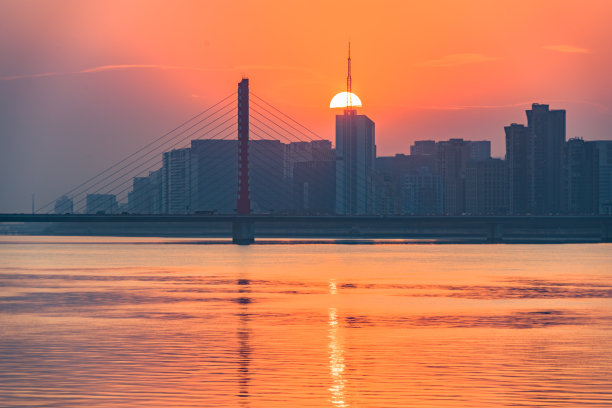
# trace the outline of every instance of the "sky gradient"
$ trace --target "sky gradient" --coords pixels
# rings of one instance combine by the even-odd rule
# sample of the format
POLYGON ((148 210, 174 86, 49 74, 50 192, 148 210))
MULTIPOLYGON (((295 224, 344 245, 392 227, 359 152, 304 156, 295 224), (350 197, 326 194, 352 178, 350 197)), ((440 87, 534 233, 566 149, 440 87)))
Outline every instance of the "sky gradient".
POLYGON ((351 40, 353 88, 364 104, 360 111, 375 120, 378 155, 407 153, 414 140, 460 138, 492 141, 493 155, 501 158, 505 153, 503 125, 526 122, 524 111, 534 102, 549 103, 553 109, 567 109, 567 138, 612 139, 612 29, 612 2, 608 1, 410 1, 387 2, 269 1, 214 2, 128 1, 2 1, 0 5, 0 212, 30 212, 31 193, 36 193, 37 204, 44 204, 234 91, 243 74, 250 78, 251 90, 322 136, 334 141, 334 112, 328 108, 331 98, 346 87, 346 44, 351 40))

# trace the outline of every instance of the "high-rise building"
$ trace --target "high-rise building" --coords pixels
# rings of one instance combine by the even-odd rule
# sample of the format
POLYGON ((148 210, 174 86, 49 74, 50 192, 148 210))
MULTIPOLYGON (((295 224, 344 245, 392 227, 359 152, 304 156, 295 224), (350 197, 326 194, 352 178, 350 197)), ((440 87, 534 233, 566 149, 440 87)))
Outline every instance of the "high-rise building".
POLYGON ((336 115, 336 213, 345 215, 370 214, 374 213, 375 208, 374 189, 374 174, 376 150, 375 141, 375 126, 373 121, 364 115, 358 115, 355 109, 347 108, 342 115, 336 115))
POLYGON ((237 192, 236 183, 238 176, 237 167, 238 144, 237 140, 192 140, 191 145, 191 211, 198 212, 235 213, 237 192))
POLYGON ((128 194, 128 212, 134 214, 152 214, 153 190, 148 177, 134 177, 132 190, 128 194))
POLYGON ((307 142, 291 142, 286 145, 285 152, 284 173, 284 177, 290 180, 292 177, 294 167, 296 163, 314 161, 329 161, 335 159, 331 141, 327 140, 314 140, 307 142))
POLYGON ((291 200, 290 211, 300 213, 333 214, 335 210, 335 154, 330 141, 326 140, 316 140, 308 142, 293 142, 288 144, 285 149, 284 178, 291 187, 291 200))
POLYGON ((471 161, 481 161, 490 159, 490 141, 468 141, 461 139, 450 139, 446 141, 437 142, 437 156, 438 166, 437 173, 441 176, 443 188, 444 206, 444 213, 450 215, 459 215, 466 212, 466 194, 465 187, 467 163, 471 161))
POLYGON ((73 200, 66 196, 64 195, 57 199, 54 206, 54 210, 55 214, 70 214, 74 212, 73 209, 73 200))
POLYGON ((86 214, 113 214, 117 213, 119 207, 117 202, 116 195, 112 194, 87 194, 86 199, 86 214))
POLYGON ((468 156, 469 154, 469 160, 476 161, 481 161, 488 160, 491 156, 491 145, 490 141, 484 140, 486 141, 464 141, 469 151, 468 156))
POLYGON ((299 213, 318 214, 333 214, 335 210, 335 177, 336 165, 334 160, 322 160, 320 161, 308 161, 296 163, 293 169, 293 210, 299 213))
POLYGON ((582 139, 578 138, 571 138, 565 145, 565 164, 564 197, 565 201, 562 210, 571 214, 597 214, 599 210, 599 157, 596 142, 586 142, 582 139))
POLYGON ((534 103, 531 110, 526 111, 529 135, 531 140, 531 146, 532 190, 532 206, 534 214, 556 214, 562 212, 563 168, 563 151, 566 138, 566 110, 550 110, 548 105, 534 103))
POLYGON ((417 141, 412 145, 410 147, 410 156, 421 155, 432 155, 436 154, 437 149, 435 140, 420 140, 422 141, 417 141))
POLYGON ((190 173, 191 169, 190 164, 190 148, 182 148, 163 153, 162 182, 162 212, 168 214, 184 214, 190 212, 190 173))
POLYGON ((506 161, 499 159, 489 158, 489 159, 478 161, 471 161, 467 163, 465 188, 466 194, 466 206, 465 210, 467 214, 476 215, 503 215, 508 213, 508 182, 506 161))
MULTIPOLYGON (((436 154, 413 154, 409 155, 401 154, 396 154, 395 156, 385 157, 377 157, 375 166, 376 170, 375 187, 376 191, 376 214, 405 214, 406 200, 404 196, 407 190, 405 188, 406 175, 431 174, 437 174, 436 165, 436 154)), ((431 214, 435 213, 435 209, 429 209, 426 213, 431 214)), ((415 144, 419 144, 418 140, 415 144)))
POLYGON ((402 213, 413 215, 430 215, 441 214, 443 211, 443 191, 441 177, 437 174, 432 173, 429 168, 424 167, 416 171, 410 173, 405 176, 402 190, 403 206, 402 213))
POLYGON ((161 213, 161 169, 149 173, 149 176, 145 177, 135 177, 133 180, 133 186, 132 191, 128 193, 127 211, 130 213, 139 214, 157 214, 161 213))
POLYGON ((599 214, 612 215, 612 140, 606 140, 604 141, 597 141, 593 142, 596 146, 598 154, 598 169, 599 210, 599 214))
POLYGON ((249 144, 249 182, 251 210, 255 213, 270 213, 286 211, 290 205, 290 187, 283 175, 284 169, 284 155, 286 145, 277 140, 250 139, 249 144))
POLYGON ((506 136, 506 158, 508 177, 508 201, 510 214, 526 214, 532 212, 532 185, 533 181, 531 163, 531 147, 530 138, 528 130, 524 125, 514 123, 504 128, 506 136))
POLYGON ((452 139, 438 143, 438 173, 442 178, 444 202, 443 209, 444 213, 450 215, 459 215, 465 212, 465 168, 466 164, 469 159, 469 152, 463 139, 452 139))

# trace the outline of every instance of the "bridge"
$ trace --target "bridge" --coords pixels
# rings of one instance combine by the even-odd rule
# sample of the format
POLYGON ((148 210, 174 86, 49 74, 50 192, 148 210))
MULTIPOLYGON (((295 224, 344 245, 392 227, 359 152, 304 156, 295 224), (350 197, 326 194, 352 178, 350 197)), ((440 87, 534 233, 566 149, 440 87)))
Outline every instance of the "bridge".
POLYGON ((429 240, 453 242, 521 243, 544 242, 612 242, 612 216, 590 216, 343 216, 333 215, 325 216, 257 214, 245 215, 199 215, 195 214, 179 215, 96 215, 74 214, 59 215, 51 214, 0 214, 0 222, 45 223, 55 225, 78 225, 81 229, 68 229, 57 228, 51 232, 67 234, 91 233, 92 224, 96 233, 126 235, 139 234, 134 225, 172 225, 172 231, 184 235, 186 226, 190 228, 187 232, 203 237, 231 237, 234 243, 244 245, 253 243, 256 237, 293 238, 370 239, 386 238, 391 239, 429 240), (95 225, 111 225, 104 230, 96 230, 95 225))
MULTIPOLYGON (((336 165, 338 159, 331 148, 331 143, 249 90, 249 81, 245 78, 238 85, 237 95, 229 95, 175 128, 30 214, 0 214, 1 223, 42 223, 50 226, 47 231, 59 233, 99 230, 96 226, 107 225, 105 233, 137 233, 139 225, 173 226, 177 231, 197 227, 201 236, 228 236, 237 244, 250 244, 258 237, 293 237, 430 239, 453 238, 487 242, 568 241, 611 242, 612 216, 425 216, 388 214, 372 216, 372 212, 350 210, 339 215, 333 205, 337 197, 336 181, 361 180, 372 176, 358 170, 352 175, 345 174, 356 166, 336 165), (117 202, 122 200, 127 202, 122 209, 117 202)), ((356 208, 368 208, 371 197, 352 196, 356 208)))

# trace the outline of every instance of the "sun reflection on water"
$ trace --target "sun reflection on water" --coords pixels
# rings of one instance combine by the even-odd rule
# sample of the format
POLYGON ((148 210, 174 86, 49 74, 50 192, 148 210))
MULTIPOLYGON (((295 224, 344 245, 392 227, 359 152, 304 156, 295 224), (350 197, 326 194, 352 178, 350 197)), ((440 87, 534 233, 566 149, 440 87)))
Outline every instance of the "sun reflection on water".
MULTIPOLYGON (((350 406, 345 401, 345 385, 346 381, 344 377, 345 364, 344 363, 344 348, 339 333, 338 312, 335 307, 328 308, 328 330, 329 344, 328 348, 329 352, 329 369, 332 383, 329 389, 331 393, 331 403, 336 407, 346 407, 350 406)), ((330 279, 329 284, 329 291, 331 295, 337 295, 337 290, 335 279, 330 279)))

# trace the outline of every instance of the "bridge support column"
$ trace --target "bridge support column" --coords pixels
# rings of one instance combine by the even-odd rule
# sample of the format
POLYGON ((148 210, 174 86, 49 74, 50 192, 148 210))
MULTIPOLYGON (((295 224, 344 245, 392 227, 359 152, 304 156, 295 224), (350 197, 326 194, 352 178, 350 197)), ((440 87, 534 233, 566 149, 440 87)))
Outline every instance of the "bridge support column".
POLYGON ((503 228, 502 224, 498 223, 489 223, 491 224, 487 224, 487 242, 490 243, 499 243, 503 242, 503 228))
POLYGON ((248 245, 254 243, 255 238, 254 227, 253 222, 248 220, 235 220, 232 224, 232 239, 234 244, 243 245, 248 245))

